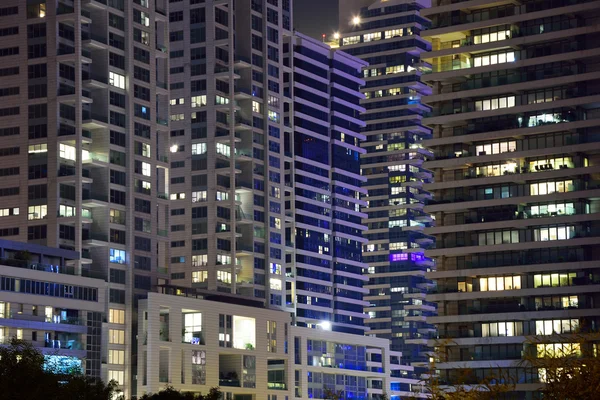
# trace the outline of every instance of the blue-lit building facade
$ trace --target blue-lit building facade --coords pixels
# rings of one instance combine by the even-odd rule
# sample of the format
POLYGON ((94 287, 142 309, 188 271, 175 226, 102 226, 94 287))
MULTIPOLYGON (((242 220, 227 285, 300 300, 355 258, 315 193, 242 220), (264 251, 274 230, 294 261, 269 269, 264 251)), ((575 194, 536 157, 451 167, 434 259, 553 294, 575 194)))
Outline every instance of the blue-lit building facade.
POLYGON ((429 22, 420 16, 420 10, 427 5, 420 2, 403 2, 391 1, 384 3, 364 0, 341 3, 340 18, 341 32, 333 37, 342 50, 368 62, 369 66, 362 71, 366 85, 361 89, 365 97, 361 104, 366 110, 363 115, 365 140, 360 146, 367 152, 361 156, 362 175, 367 181, 363 186, 366 190, 363 196, 366 229, 363 259, 368 266, 367 303, 365 310, 371 317, 365 321, 371 334, 390 339, 392 349, 403 353, 403 361, 408 363, 426 361, 427 336, 435 329, 426 322, 427 317, 435 314, 435 306, 425 301, 425 294, 433 285, 424 275, 435 267, 433 260, 424 256, 424 251, 435 243, 433 237, 422 232, 433 224, 432 217, 423 211, 424 204, 431 196, 422 186, 432 181, 432 174, 421 165, 433 155, 430 151, 422 146, 422 141, 431 137, 431 131, 421 125, 421 120, 429 108, 421 103, 421 97, 430 93, 431 89, 420 81, 420 72, 416 70, 421 53, 430 50, 430 44, 419 37, 420 32, 429 22))
POLYGON ((303 35, 296 33, 290 40, 287 57, 293 58, 293 78, 289 82, 293 91, 293 120, 294 124, 293 151, 294 157, 293 174, 295 225, 295 271, 288 269, 288 273, 296 276, 296 322, 298 326, 316 327, 320 325, 338 332, 361 334, 365 333, 363 296, 367 290, 363 288, 365 265, 362 260, 362 247, 366 242, 362 235, 364 214, 359 210, 364 203, 360 198, 365 192, 361 187, 365 179, 360 176, 360 155, 365 152, 359 145, 365 137, 359 132, 364 124, 358 117, 364 109, 358 104, 362 96, 359 89, 364 83, 360 73, 366 63, 303 35))

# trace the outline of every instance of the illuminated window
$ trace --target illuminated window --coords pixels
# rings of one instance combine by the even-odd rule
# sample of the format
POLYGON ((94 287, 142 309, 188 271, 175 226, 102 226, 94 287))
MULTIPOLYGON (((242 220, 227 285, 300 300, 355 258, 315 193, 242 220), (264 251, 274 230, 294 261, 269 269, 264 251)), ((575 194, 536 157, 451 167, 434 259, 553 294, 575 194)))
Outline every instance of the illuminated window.
POLYGON ((230 255, 218 254, 217 255, 216 261, 217 259, 217 265, 227 265, 231 264, 232 257, 230 255))
POLYGON ((509 51, 507 52, 495 53, 491 54, 481 55, 477 55, 473 57, 473 66, 477 67, 498 64, 510 62, 515 62, 515 55, 514 51, 509 51))
POLYGON ((185 103, 185 98, 175 98, 170 100, 170 105, 181 105, 185 103))
POLYGON ((119 385, 123 385, 124 383, 124 371, 120 371, 110 370, 108 372, 108 381, 112 380, 116 381, 119 385))
POLYGON ((504 141, 500 142, 496 142, 487 144, 476 145, 476 155, 480 155, 499 154, 503 153, 516 151, 516 141, 504 141))
POLYGON ((109 349, 108 352, 108 363, 111 364, 123 365, 124 363, 124 351, 122 350, 117 350, 109 349))
POLYGON ((150 25, 150 21, 149 14, 145 12, 140 12, 140 19, 138 22, 143 25, 147 27, 151 26, 150 25))
POLYGON ((109 323, 120 324, 124 324, 125 322, 125 312, 124 310, 114 309, 109 309, 109 323))
POLYGON ((371 33, 365 34, 363 36, 363 40, 364 42, 368 42, 378 40, 382 39, 381 38, 381 32, 373 32, 375 33, 371 33))
POLYGON ((181 192, 179 193, 174 193, 170 194, 170 200, 181 200, 185 199, 185 192, 181 192))
POLYGON ((544 343, 536 345, 538 358, 549 357, 553 358, 556 357, 564 357, 577 356, 581 355, 581 349, 579 343, 544 343))
POLYGON ((181 121, 185 120, 185 115, 183 114, 171 114, 170 116, 170 120, 173 121, 181 121))
POLYGON ((387 30, 384 32, 384 36, 386 40, 387 39, 395 37, 403 36, 403 29, 393 29, 391 30, 387 30))
POLYGON ((37 4, 28 4, 27 7, 27 17, 28 19, 37 18, 45 18, 46 14, 46 2, 44 1, 42 2, 37 2, 37 4))
POLYGON ((204 254, 206 255, 193 255, 192 258, 192 266, 196 267, 200 266, 204 266, 207 265, 208 261, 208 255, 204 254))
POLYGON ((491 337, 514 336, 518 336, 522 335, 522 322, 494 322, 490 323, 482 323, 482 337, 491 337))
POLYGON ((574 271, 570 273, 560 273, 538 274, 534 274, 534 288, 545 287, 564 287, 573 285, 573 281, 577 275, 574 271))
POLYGON ((554 204, 534 205, 531 206, 530 211, 531 216, 545 216, 568 215, 574 215, 576 212, 575 208, 574 203, 552 203, 554 204))
POLYGON ((202 327, 202 313, 198 312, 192 312, 183 314, 184 324, 184 334, 183 341, 186 343, 203 344, 202 327))
POLYGON ((224 201, 229 199, 229 194, 228 192, 218 191, 216 193, 216 200, 219 201, 224 201))
POLYGON ((282 282, 280 279, 270 278, 269 283, 271 284, 269 285, 271 290, 278 290, 278 291, 282 290, 282 282))
POLYGON ((215 104, 218 105, 225 105, 229 104, 230 100, 228 98, 218 95, 216 95, 215 100, 215 104))
POLYGON ((205 154, 207 150, 207 144, 205 143, 195 143, 191 145, 191 154, 194 155, 198 155, 205 154))
POLYGON ((193 271, 192 274, 192 283, 199 283, 206 282, 208 278, 208 271, 193 271))
POLYGON ((268 98, 268 105, 274 108, 279 108, 280 105, 279 98, 275 96, 269 95, 268 98))
POLYGON ((475 110, 478 111, 496 110, 497 109, 515 107, 515 96, 507 96, 503 97, 481 100, 475 101, 475 110))
POLYGON ((360 43, 360 36, 353 36, 349 37, 344 37, 342 40, 342 45, 349 45, 353 44, 360 43))
POLYGON ((126 254, 125 250, 115 249, 110 248, 112 249, 109 249, 109 262, 114 263, 122 264, 126 263, 126 254))
POLYGON ((221 154, 225 156, 230 157, 230 153, 231 151, 230 146, 227 145, 223 143, 216 143, 216 150, 217 154, 221 154))
POLYGON ((223 271, 219 270, 218 272, 217 270, 217 281, 220 282, 230 284, 231 282, 231 273, 227 271, 223 271))
POLYGON ((252 111, 256 113, 262 113, 262 104, 258 102, 253 100, 252 103, 252 111))
POLYGON ((113 329, 109 329, 109 343, 112 344, 125 344, 125 331, 123 330, 113 329))
POLYGON ((403 65, 395 65, 397 66, 386 67, 386 75, 388 74, 392 74, 401 73, 405 71, 405 69, 403 65))
POLYGON ((480 44, 499 41, 510 39, 511 33, 509 29, 503 29, 503 27, 495 27, 494 29, 499 29, 494 32, 490 32, 474 34, 472 38, 474 44, 480 44))
POLYGON ((28 209, 28 220, 30 220, 43 219, 47 217, 47 205, 40 205, 36 206, 29 206, 28 209))
POLYGON ((147 176, 151 176, 151 164, 144 162, 142 162, 142 175, 147 176))
POLYGON ((196 192, 192 192, 192 203, 201 202, 207 201, 207 191, 194 191, 196 192))
POLYGON ((529 162, 529 171, 534 172, 543 171, 551 169, 572 168, 575 166, 572 160, 572 157, 554 157, 554 158, 535 160, 529 162))
POLYGON ((8 216, 19 215, 19 208, 2 208, 4 209, 0 209, 0 217, 6 217, 8 216))
POLYGON ((233 316, 233 347, 237 349, 254 349, 256 346, 256 332, 255 319, 246 317, 237 316, 233 316))
POLYGON ((47 151, 47 144, 45 143, 40 143, 42 144, 38 144, 30 145, 28 147, 28 153, 31 154, 42 153, 46 153, 47 151))
POLYGON ((484 177, 499 176, 504 175, 508 173, 515 173, 517 166, 516 162, 510 162, 502 164, 498 164, 479 166, 475 168, 475 172, 478 177, 482 176, 484 177))
POLYGON ((579 319, 558 319, 556 320, 542 320, 536 321, 536 335, 551 335, 571 333, 576 333, 579 329, 579 319))
POLYGON ((71 217, 76 216, 76 208, 72 206, 62 205, 62 203, 59 207, 59 216, 64 217, 71 217))
POLYGON ((207 105, 207 96, 205 95, 200 95, 196 96, 192 96, 191 99, 191 104, 193 108, 195 108, 202 107, 207 105))
POLYGON ((278 113, 274 111, 269 110, 268 113, 268 118, 270 121, 278 123, 280 120, 280 118, 279 113, 278 113))
POLYGON ((480 291, 493 291, 512 290, 516 290, 521 289, 521 276, 508 276, 504 277, 487 277, 479 279, 480 287, 480 291))
POLYGON ((542 241, 563 240, 570 239, 575 237, 575 226, 551 226, 549 227, 538 227, 534 229, 534 241, 542 241))
POLYGON ((76 148, 62 143, 60 143, 59 146, 59 156, 62 158, 75 161, 76 159, 76 148))
POLYGON ((530 184, 530 195, 534 196, 537 195, 543 195, 552 194, 558 192, 560 193, 565 192, 570 192, 574 190, 573 181, 571 180, 566 180, 564 181, 540 182, 530 184))
POLYGON ((123 89, 125 89, 125 76, 116 73, 111 71, 109 71, 109 84, 112 86, 117 87, 123 89))

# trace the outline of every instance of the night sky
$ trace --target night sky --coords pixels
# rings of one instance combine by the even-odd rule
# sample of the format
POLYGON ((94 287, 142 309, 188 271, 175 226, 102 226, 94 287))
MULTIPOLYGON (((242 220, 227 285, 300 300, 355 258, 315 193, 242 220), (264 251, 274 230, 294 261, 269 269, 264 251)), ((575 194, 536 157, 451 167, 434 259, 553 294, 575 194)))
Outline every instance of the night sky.
POLYGON ((327 34, 328 36, 337 31, 338 27, 338 0, 294 0, 294 28, 300 32, 321 40, 322 34, 327 34))

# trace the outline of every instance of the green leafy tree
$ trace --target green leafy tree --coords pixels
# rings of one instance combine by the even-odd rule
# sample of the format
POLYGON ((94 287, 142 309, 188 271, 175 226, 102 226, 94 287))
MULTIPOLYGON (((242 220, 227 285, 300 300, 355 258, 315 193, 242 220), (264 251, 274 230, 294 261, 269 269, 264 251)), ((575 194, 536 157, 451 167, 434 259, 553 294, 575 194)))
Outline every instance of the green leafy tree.
MULTIPOLYGON (((487 378, 483 380, 478 380, 472 370, 468 368, 458 368, 453 371, 453 375, 452 382, 446 382, 440 377, 437 365, 438 362, 449 362, 449 346, 451 342, 444 340, 437 343, 429 364, 428 372, 422 376, 421 387, 421 397, 426 394, 426 398, 433 400, 493 400, 510 398, 510 392, 514 390, 514 386, 510 377, 501 375, 487 378)), ((421 398, 415 395, 413 398, 421 398)))
POLYGON ((523 362, 525 366, 537 368, 544 384, 540 390, 543 394, 543 398, 549 400, 594 400, 600 397, 600 358, 598 352, 600 345, 600 333, 575 333, 573 334, 559 334, 548 336, 541 336, 528 338, 526 351, 523 362))
POLYGON ((343 392, 340 391, 336 392, 330 389, 325 389, 324 392, 324 399, 327 400, 343 400, 343 392))
POLYGON ((208 393, 204 395, 200 394, 195 394, 191 392, 182 392, 175 389, 171 386, 167 386, 165 389, 153 394, 144 394, 139 400, 220 400, 222 393, 218 387, 214 387, 210 389, 208 393))
POLYGON ((116 384, 112 382, 106 385, 101 381, 84 375, 79 371, 59 371, 46 364, 44 355, 29 343, 21 340, 14 339, 6 346, 0 347, 0 386, 2 390, 0 397, 4 400, 62 400, 66 399, 83 400, 110 400, 116 389, 116 384))

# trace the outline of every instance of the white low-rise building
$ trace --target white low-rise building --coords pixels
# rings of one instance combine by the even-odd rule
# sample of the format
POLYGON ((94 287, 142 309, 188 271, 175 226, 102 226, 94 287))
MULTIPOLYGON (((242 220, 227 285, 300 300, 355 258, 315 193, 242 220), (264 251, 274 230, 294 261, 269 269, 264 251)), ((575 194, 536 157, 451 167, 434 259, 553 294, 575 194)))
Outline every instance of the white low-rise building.
POLYGON ((81 276, 76 269, 67 265, 80 258, 78 252, 4 240, 0 240, 0 343, 6 343, 14 338, 20 339, 30 342, 44 354, 48 363, 55 368, 71 368, 76 366, 89 376, 101 377, 102 345, 101 335, 106 296, 106 284, 104 280, 81 276))
POLYGON ((252 298, 242 299, 224 294, 204 292, 169 286, 159 287, 159 293, 149 293, 147 299, 139 301, 138 374, 138 394, 159 392, 168 385, 178 390, 205 393, 218 385, 228 400, 258 400, 315 399, 322 398, 325 389, 344 392, 345 398, 375 400, 385 393, 394 399, 402 394, 391 390, 402 381, 408 382, 400 372, 411 368, 400 365, 401 354, 389 352, 389 341, 379 338, 334 332, 324 323, 319 330, 292 326, 291 314, 282 311, 266 309, 252 298))

